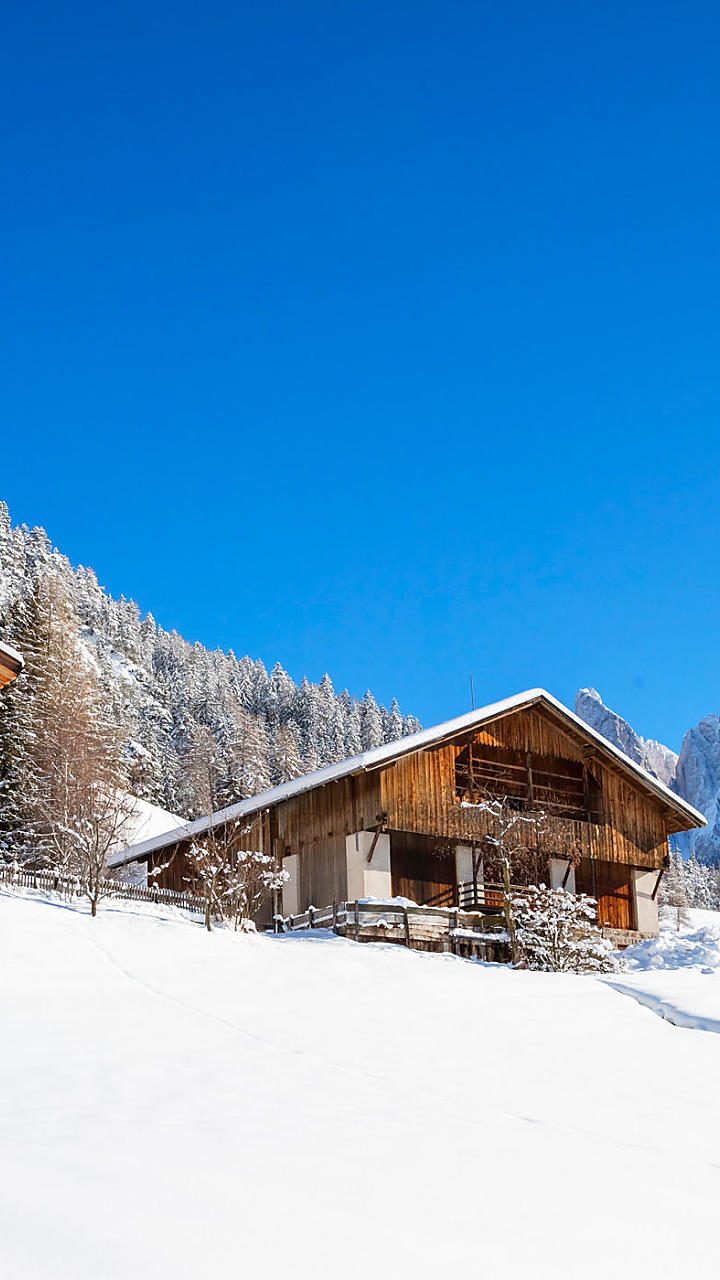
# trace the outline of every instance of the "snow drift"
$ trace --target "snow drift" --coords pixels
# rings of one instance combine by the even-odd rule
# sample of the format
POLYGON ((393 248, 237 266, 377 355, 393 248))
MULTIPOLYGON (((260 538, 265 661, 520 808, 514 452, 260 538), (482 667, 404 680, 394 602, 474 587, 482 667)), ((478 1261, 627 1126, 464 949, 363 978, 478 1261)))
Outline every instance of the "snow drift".
POLYGON ((317 935, 274 937, 203 931, 172 910, 110 903, 93 922, 83 907, 0 893, 0 1020, 5 1048, 0 1106, 0 1267, 7 1280, 118 1280, 222 1274, 281 1276, 500 1275, 514 1277, 668 1276, 706 1269, 715 1251, 718 1168, 720 1037, 677 1029, 594 977, 530 973, 317 935))

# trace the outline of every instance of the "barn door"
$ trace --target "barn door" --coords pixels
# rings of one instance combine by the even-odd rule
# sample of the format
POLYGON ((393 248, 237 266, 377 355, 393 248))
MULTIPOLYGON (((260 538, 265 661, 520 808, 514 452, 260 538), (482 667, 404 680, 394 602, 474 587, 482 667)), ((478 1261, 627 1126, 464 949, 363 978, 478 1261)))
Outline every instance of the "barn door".
POLYGON ((442 895, 452 905, 456 891, 455 857, 448 853, 438 851, 437 843, 428 837, 402 832, 390 832, 393 895, 405 897, 420 904, 442 895))
POLYGON ((598 903, 598 921, 600 925, 618 929, 631 930, 635 928, 635 921, 632 868, 622 864, 600 860, 583 859, 576 871, 576 891, 588 894, 596 898, 598 903))

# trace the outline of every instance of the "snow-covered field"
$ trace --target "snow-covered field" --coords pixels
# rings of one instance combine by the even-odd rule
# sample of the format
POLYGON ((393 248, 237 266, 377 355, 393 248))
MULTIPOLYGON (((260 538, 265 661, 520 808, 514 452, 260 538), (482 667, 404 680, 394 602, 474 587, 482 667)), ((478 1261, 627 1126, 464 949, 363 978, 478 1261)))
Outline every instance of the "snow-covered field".
MULTIPOLYGON (((644 1277, 715 1273, 720 1180, 720 1035, 676 1027, 600 979, 529 973, 317 935, 279 938, 205 932, 175 912, 131 904, 104 905, 93 922, 83 906, 0 893, 2 1081, 0 1100, 0 1271, 4 1280, 145 1280, 207 1275, 364 1276, 644 1277)), ((637 990, 673 970, 638 968, 617 978, 637 990)), ((714 976, 693 969, 674 976, 686 982, 688 1004, 714 976)))
POLYGON ((612 980, 615 988, 629 994, 659 1015, 682 1027, 720 1033, 720 913, 702 910, 690 910, 690 924, 680 930, 664 926, 659 938, 647 941, 627 950, 625 954, 626 972, 612 980))

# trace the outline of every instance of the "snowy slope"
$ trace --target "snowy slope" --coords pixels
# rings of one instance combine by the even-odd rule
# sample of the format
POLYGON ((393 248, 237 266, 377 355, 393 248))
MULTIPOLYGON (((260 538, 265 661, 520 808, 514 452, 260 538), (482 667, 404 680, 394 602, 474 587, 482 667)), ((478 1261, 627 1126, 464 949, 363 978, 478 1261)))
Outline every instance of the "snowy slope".
POLYGON ((596 979, 528 973, 314 935, 276 939, 205 931, 167 910, 110 905, 92 922, 83 908, 0 893, 0 967, 13 978, 0 987, 4 1087, 0 1094, 0 1267, 4 1280, 137 1280, 225 1274, 322 1277, 476 1275, 573 1278, 709 1274, 720 1185, 720 1037, 675 1028, 596 979))
POLYGON ((628 971, 618 979, 609 980, 615 988, 630 994, 645 1006, 679 1026, 720 1033, 720 913, 706 910, 692 910, 690 924, 679 929, 669 924, 664 925, 658 938, 647 940, 627 950, 624 958, 628 971))

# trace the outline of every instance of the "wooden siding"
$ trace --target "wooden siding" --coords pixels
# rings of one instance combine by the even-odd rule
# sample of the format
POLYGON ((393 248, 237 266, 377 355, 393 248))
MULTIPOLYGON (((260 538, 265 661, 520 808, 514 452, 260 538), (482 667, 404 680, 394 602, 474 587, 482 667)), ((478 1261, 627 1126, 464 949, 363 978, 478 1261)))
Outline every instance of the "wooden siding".
POLYGON ((392 831, 390 835, 392 884, 393 895, 407 898, 420 904, 426 903, 444 891, 453 891, 456 886, 455 858, 446 852, 438 852, 436 842, 430 837, 412 833, 392 831))
POLYGON ((598 921, 601 926, 624 930, 631 930, 636 928, 634 899, 632 879, 622 864, 602 860, 582 859, 575 871, 576 891, 596 898, 598 906, 598 921))
POLYGON ((566 846, 589 856, 639 867, 658 868, 667 850, 668 821, 664 805, 628 781, 597 756, 550 721, 544 710, 527 709, 505 717, 462 739, 401 758, 381 771, 381 805, 391 829, 430 834, 460 842, 481 838, 492 830, 492 818, 473 809, 461 806, 456 794, 455 761, 469 741, 492 748, 505 748, 582 763, 592 776, 603 812, 604 822, 584 822, 567 819, 556 819, 554 828, 565 833, 566 846))
MULTIPOLYGON (((457 791, 456 758, 473 744, 472 760, 485 748, 494 762, 523 759, 542 776, 560 778, 559 789, 572 799, 563 811, 578 812, 578 787, 571 791, 563 780, 584 778, 586 802, 593 822, 565 816, 553 817, 552 848, 546 843, 542 855, 569 856, 622 867, 608 890, 608 914, 627 919, 627 911, 615 901, 626 892, 631 905, 631 867, 659 869, 667 852, 667 833, 682 828, 682 817, 668 804, 648 791, 577 728, 569 728, 544 705, 507 713, 480 729, 460 734, 452 741, 416 751, 371 771, 320 785, 250 817, 236 835, 236 848, 258 849, 271 854, 279 865, 287 855, 299 854, 299 911, 313 905, 319 908, 347 898, 346 837, 357 831, 382 829, 391 833, 394 888, 410 897, 419 896, 406 890, 410 881, 443 887, 454 878, 438 866, 411 869, 412 835, 433 838, 435 845, 480 842, 493 831, 493 818, 472 805, 464 806, 457 791)), ((187 891, 189 871, 179 843, 174 860, 153 881, 166 888, 187 891)), ((155 864, 167 864, 170 852, 166 847, 155 856, 155 864)), ((528 842, 538 844, 537 830, 528 823, 528 842)), ((423 848, 415 843, 420 861, 423 848)))
POLYGON ((22 669, 22 664, 5 652, 0 649, 0 689, 13 682, 20 673, 22 669))
MULTIPOLYGON (((237 849, 255 849, 272 854, 279 863, 289 854, 300 854, 300 901, 305 905, 324 906, 333 901, 343 900, 347 895, 345 837, 357 831, 375 827, 381 818, 379 774, 345 778, 294 797, 247 820, 247 829, 240 828, 233 842, 237 849)), ((151 857, 150 867, 162 866, 163 870, 152 881, 165 888, 186 889, 190 870, 184 857, 182 841, 171 858, 167 847, 151 857)))

